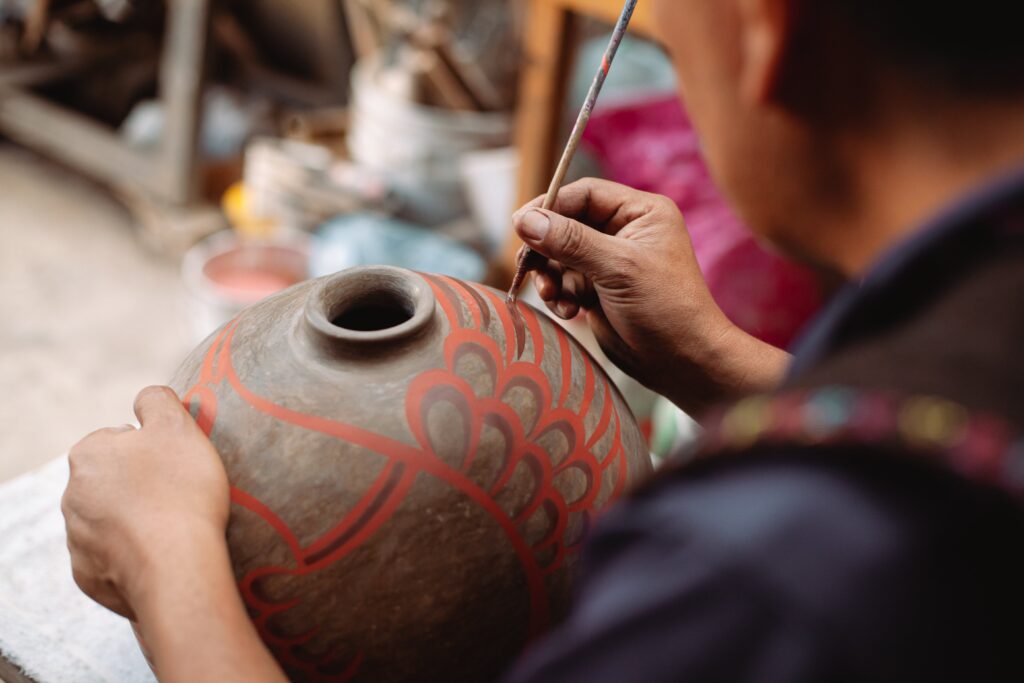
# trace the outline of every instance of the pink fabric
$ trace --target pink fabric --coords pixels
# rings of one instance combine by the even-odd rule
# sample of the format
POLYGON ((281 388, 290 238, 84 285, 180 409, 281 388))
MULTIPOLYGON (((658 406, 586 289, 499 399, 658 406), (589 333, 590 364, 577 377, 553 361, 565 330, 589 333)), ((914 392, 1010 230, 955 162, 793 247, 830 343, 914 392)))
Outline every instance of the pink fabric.
POLYGON ((698 260, 716 300, 728 316, 743 329, 763 340, 778 346, 787 346, 821 306, 821 292, 815 277, 809 271, 764 249, 729 208, 716 188, 700 153, 698 139, 681 104, 674 96, 595 112, 584 139, 611 180, 643 190, 668 196, 677 202, 686 219, 698 260))

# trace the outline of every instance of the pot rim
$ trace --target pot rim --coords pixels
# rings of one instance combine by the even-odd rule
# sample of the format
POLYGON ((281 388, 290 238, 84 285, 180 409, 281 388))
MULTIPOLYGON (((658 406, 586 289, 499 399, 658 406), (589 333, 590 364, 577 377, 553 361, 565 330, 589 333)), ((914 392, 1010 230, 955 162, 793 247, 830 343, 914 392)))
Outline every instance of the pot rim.
POLYGON ((307 328, 325 345, 336 350, 355 349, 368 350, 377 345, 388 345, 414 337, 427 327, 435 316, 436 298, 433 291, 421 276, 410 270, 389 266, 367 266, 348 269, 325 278, 316 286, 307 299, 304 309, 304 318, 307 328), (397 311, 408 318, 397 324, 375 329, 354 329, 341 326, 336 321, 347 312, 370 308, 376 305, 390 306, 392 312, 397 311))

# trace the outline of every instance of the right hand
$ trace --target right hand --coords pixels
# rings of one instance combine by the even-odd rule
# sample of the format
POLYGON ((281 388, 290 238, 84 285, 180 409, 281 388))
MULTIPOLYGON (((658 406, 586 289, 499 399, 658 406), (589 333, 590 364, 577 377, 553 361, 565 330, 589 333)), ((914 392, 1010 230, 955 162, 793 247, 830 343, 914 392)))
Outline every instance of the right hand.
POLYGON ((522 208, 514 217, 514 229, 527 245, 548 259, 535 274, 536 289, 551 311, 563 319, 573 319, 583 310, 603 351, 625 372, 693 414, 717 402, 748 393, 773 389, 780 382, 789 359, 784 352, 754 339, 732 324, 714 301, 701 273, 679 208, 669 199, 603 180, 585 179, 562 188, 552 211, 542 210, 542 197, 522 208))

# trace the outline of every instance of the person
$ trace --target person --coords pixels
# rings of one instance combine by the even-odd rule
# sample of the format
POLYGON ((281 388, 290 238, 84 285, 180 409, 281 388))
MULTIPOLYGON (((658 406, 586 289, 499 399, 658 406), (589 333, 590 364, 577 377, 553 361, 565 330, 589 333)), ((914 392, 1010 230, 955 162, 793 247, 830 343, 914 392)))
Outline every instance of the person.
MULTIPOLYGON (((1015 624, 1024 611, 1023 446, 1013 446, 1024 425, 1023 305, 1024 281, 1024 42, 1019 35, 1024 4, 1002 0, 977 0, 970 4, 916 0, 657 0, 656 24, 677 68, 683 93, 716 180, 755 232, 777 249, 848 281, 789 356, 742 333, 718 310, 703 283, 678 210, 667 200, 594 179, 566 186, 552 212, 528 205, 514 217, 519 236, 549 260, 535 277, 541 297, 564 319, 584 312, 608 356, 635 377, 707 422, 706 444, 695 459, 671 465, 605 517, 588 544, 575 609, 563 626, 530 648, 508 681, 1021 681, 1024 673, 1015 624)), ((229 504, 227 481, 212 447, 169 389, 145 389, 135 404, 142 428, 100 431, 74 447, 64 507, 75 579, 98 602, 137 621, 164 681, 281 681, 282 675, 255 636, 234 589, 224 539, 229 504)))

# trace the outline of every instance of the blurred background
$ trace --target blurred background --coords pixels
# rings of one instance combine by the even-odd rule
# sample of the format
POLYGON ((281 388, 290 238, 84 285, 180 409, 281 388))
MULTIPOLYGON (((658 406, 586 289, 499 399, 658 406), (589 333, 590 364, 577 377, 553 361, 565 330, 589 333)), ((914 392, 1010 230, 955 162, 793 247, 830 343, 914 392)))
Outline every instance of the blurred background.
MULTIPOLYGON (((130 422, 133 396, 144 385, 165 382, 191 347, 244 307, 307 278, 365 264, 392 264, 507 287, 517 246, 510 232, 510 214, 545 188, 619 12, 619 0, 0 0, 0 398, 0 482, 57 457, 92 429, 130 422)), ((671 64, 655 40, 650 9, 642 2, 590 126, 572 176, 597 175, 672 197, 684 211, 703 270, 719 303, 738 324, 768 342, 787 345, 821 301, 814 277, 757 246, 719 195, 700 156, 700 145, 678 96, 671 64)), ((658 455, 693 436, 693 425, 669 404, 616 374, 658 455)), ((586 342, 585 324, 570 323, 571 330, 586 342)))

